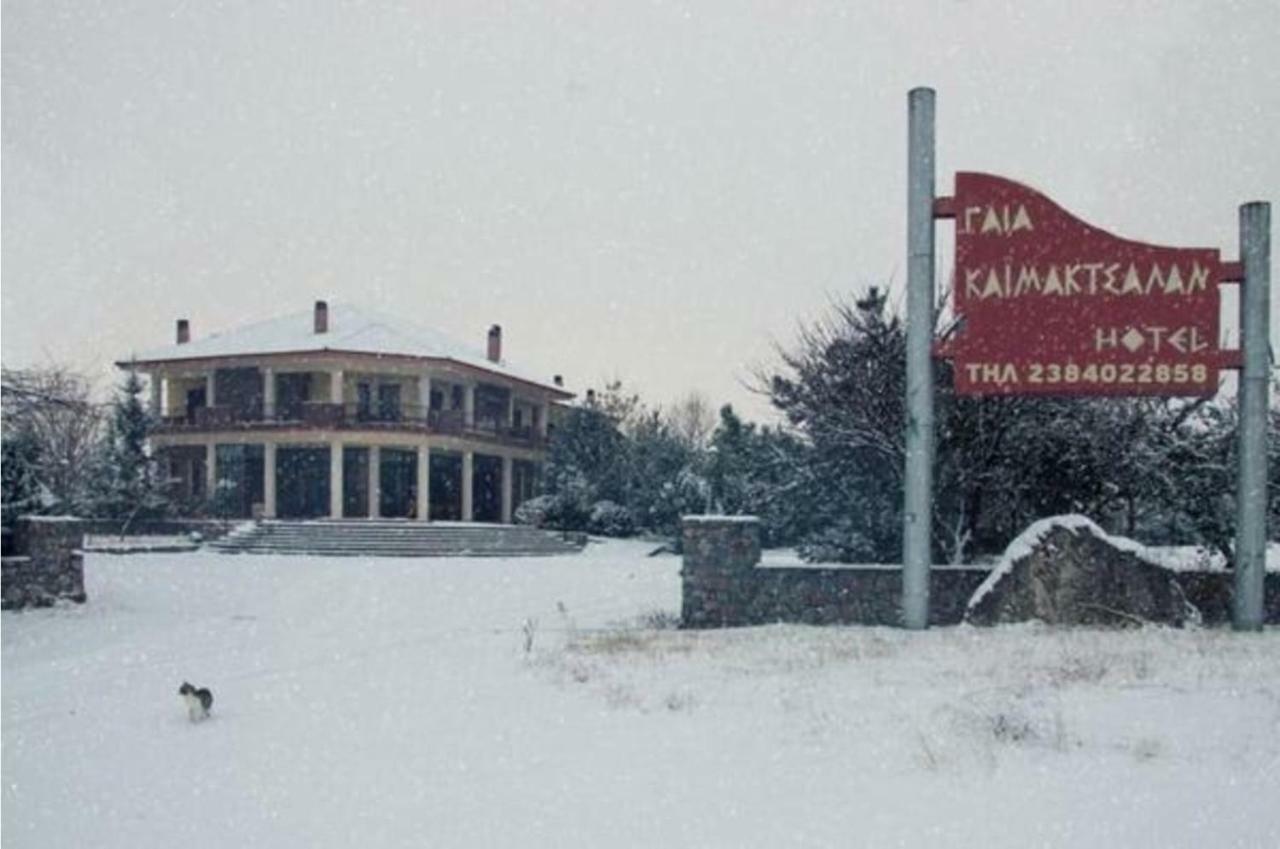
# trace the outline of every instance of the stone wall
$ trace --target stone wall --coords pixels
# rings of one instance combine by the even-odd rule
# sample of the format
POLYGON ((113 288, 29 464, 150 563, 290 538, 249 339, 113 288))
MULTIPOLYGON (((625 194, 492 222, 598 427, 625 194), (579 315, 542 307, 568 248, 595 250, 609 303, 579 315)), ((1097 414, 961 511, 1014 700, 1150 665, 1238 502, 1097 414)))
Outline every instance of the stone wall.
MULTIPOLYGON (((686 516, 683 525, 682 628, 702 628, 757 625, 774 623, 900 625, 902 569, 893 565, 819 567, 760 566, 760 523, 753 517, 686 516)), ((967 603, 991 571, 987 566, 934 566, 930 574, 930 625, 954 625, 964 620, 967 603)), ((1197 607, 1205 625, 1230 624, 1233 575, 1229 572, 1172 572, 1188 601, 1197 607)), ((1268 624, 1280 624, 1280 572, 1265 575, 1264 615, 1268 624)))
POLYGON ((83 556, 79 549, 84 533, 79 520, 73 518, 23 517, 14 522, 12 547, 16 555, 4 557, 0 566, 0 607, 6 609, 49 605, 60 598, 80 603, 85 602, 83 556))
POLYGON ((85 602, 83 555, 80 550, 86 534, 111 535, 125 533, 132 536, 200 534, 206 539, 217 538, 229 532, 235 523, 205 520, 142 520, 132 521, 62 517, 26 516, 16 520, 6 535, 6 551, 0 572, 0 604, 4 609, 48 605, 61 598, 80 603, 85 602))
MULTIPOLYGON (((902 576, 900 566, 802 567, 760 567, 759 522, 753 517, 685 517, 683 529, 682 626, 688 628, 737 626, 776 623, 894 625, 900 624, 902 576)), ((930 622, 935 625, 956 624, 962 620, 967 601, 989 572, 983 567, 935 567, 930 574, 930 622)))

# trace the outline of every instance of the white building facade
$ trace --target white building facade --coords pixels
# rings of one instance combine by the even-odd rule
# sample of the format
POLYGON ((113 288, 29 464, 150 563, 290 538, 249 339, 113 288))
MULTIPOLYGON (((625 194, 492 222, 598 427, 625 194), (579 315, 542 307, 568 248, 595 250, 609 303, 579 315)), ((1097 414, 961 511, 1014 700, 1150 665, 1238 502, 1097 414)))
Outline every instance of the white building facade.
POLYGON ((501 328, 490 327, 485 350, 475 350, 409 322, 349 306, 316 301, 315 308, 193 341, 186 320, 178 321, 175 344, 117 363, 149 377, 151 411, 157 423, 150 444, 176 496, 194 514, 249 518, 378 518, 510 522, 516 507, 535 492, 558 405, 573 397, 554 380, 546 383, 518 372, 503 360, 501 328))

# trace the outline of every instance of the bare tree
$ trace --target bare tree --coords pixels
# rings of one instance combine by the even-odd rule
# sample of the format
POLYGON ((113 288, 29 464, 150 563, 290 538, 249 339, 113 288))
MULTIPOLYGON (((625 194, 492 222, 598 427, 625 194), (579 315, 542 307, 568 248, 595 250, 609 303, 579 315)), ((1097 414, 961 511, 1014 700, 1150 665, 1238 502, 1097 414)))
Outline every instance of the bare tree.
POLYGON ((699 392, 692 391, 663 410, 663 417, 672 433, 685 447, 695 451, 700 451, 706 448, 715 429, 717 422, 716 414, 706 396, 699 392))
POLYGON ((84 507, 90 494, 91 478, 104 421, 103 408, 92 401, 92 386, 86 378, 64 367, 55 366, 47 368, 20 370, 5 369, 2 374, 3 434, 5 441, 23 439, 33 446, 33 473, 40 486, 54 500, 56 509, 73 512, 84 507))

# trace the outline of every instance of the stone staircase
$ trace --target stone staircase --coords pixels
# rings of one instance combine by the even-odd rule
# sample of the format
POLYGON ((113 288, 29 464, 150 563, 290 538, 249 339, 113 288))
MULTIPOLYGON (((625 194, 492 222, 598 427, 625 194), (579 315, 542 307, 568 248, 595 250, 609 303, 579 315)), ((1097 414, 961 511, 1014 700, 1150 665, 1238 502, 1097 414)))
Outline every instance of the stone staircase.
POLYGON ((562 555, 581 551, 584 540, 526 526, 447 522, 418 522, 406 520, 325 520, 303 521, 264 520, 241 526, 226 536, 208 543, 206 549, 223 553, 395 557, 437 557, 454 556, 501 557, 562 555))

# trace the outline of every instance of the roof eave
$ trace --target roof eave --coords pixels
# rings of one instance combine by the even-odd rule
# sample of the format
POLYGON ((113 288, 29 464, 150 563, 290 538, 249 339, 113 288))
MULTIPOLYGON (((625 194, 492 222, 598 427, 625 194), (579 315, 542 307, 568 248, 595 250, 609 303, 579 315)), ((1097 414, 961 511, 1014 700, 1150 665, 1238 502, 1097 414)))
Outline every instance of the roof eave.
POLYGON ((119 360, 114 363, 117 368, 125 369, 152 368, 174 364, 178 365, 204 361, 233 361, 251 359, 292 357, 302 355, 319 355, 332 354, 380 359, 393 359, 427 363, 448 363, 461 368, 491 375, 545 391, 560 400, 569 400, 577 395, 555 386, 494 370, 450 357, 427 357, 414 355, 351 350, 323 347, 322 348, 272 352, 213 355, 201 355, 156 359, 137 359, 119 360))

